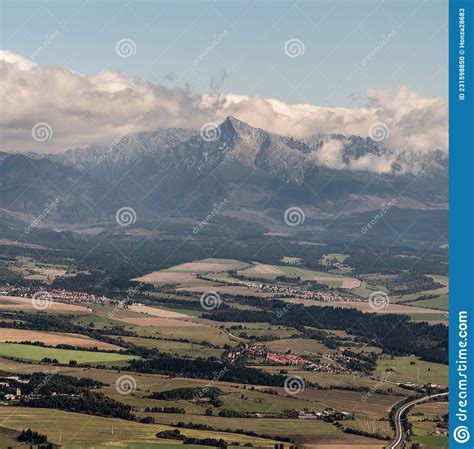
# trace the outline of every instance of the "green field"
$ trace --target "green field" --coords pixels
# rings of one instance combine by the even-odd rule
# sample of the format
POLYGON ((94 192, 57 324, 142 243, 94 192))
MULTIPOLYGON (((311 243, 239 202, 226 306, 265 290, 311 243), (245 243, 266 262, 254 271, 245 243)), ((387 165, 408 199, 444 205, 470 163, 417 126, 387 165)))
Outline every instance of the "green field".
POLYGON ((45 357, 53 359, 57 359, 59 363, 63 364, 67 363, 71 360, 75 360, 79 364, 89 364, 122 361, 130 360, 137 357, 123 354, 98 352, 49 348, 33 345, 9 343, 0 343, 0 356, 8 357, 12 357, 24 360, 40 361, 45 357))
POLYGON ((258 323, 236 322, 232 322, 232 328, 228 328, 233 335, 239 336, 243 333, 250 337, 272 337, 280 339, 286 339, 301 335, 300 332, 293 328, 280 325, 271 325, 267 323, 258 323), (242 329, 234 328, 242 326, 242 329))
MULTIPOLYGON (((379 382, 367 375, 355 374, 336 374, 304 370, 298 367, 282 366, 259 366, 257 367, 273 374, 278 374, 283 369, 287 374, 301 377, 308 382, 316 383, 322 387, 330 387, 331 385, 353 387, 364 387, 371 388, 379 382)), ((379 391, 387 391, 390 387, 394 393, 400 393, 406 395, 410 395, 410 392, 397 386, 392 384, 385 383, 379 386, 379 391)))
POLYGON ((257 268, 259 264, 255 264, 248 268, 243 270, 239 270, 238 274, 251 279, 254 278, 261 278, 274 280, 277 276, 282 275, 289 277, 300 277, 302 281, 309 280, 314 280, 333 288, 338 288, 341 284, 340 278, 341 276, 325 272, 321 272, 289 266, 271 265, 274 269, 279 271, 282 274, 270 273, 261 273, 257 268), (318 280, 318 278, 322 278, 325 280, 318 280), (335 278, 332 280, 327 278, 335 278))
POLYGON ((440 275, 426 275, 434 280, 433 281, 444 286, 431 290, 421 291, 416 293, 400 296, 395 296, 392 298, 392 302, 397 303, 406 303, 413 306, 419 307, 423 307, 442 310, 448 310, 449 291, 448 282, 448 276, 440 275), (435 296, 434 298, 424 299, 422 298, 428 296, 435 296))
MULTIPOLYGON (((411 321, 425 321, 439 323, 443 323, 447 324, 448 318, 445 312, 437 313, 432 313, 426 312, 428 313, 408 313, 407 315, 410 317, 411 321)), ((415 305, 418 303, 413 303, 411 304, 415 305)))
POLYGON ((419 307, 423 307, 442 310, 446 310, 447 311, 449 307, 448 300, 448 296, 447 294, 443 294, 434 298, 421 300, 418 300, 409 304, 419 307))
POLYGON ((126 326, 127 329, 131 329, 141 336, 153 336, 165 338, 181 338, 186 339, 194 343, 200 344, 203 340, 211 342, 217 345, 221 345, 228 344, 233 345, 235 344, 225 332, 217 327, 205 326, 185 326, 181 327, 169 326, 157 327, 132 326, 126 326))
POLYGON ((337 351, 330 349, 322 343, 311 339, 297 338, 291 339, 282 339, 273 341, 266 343, 270 351, 284 353, 290 350, 294 354, 302 355, 323 354, 333 353, 337 351))
POLYGON ((211 348, 193 343, 189 343, 146 338, 134 337, 123 337, 123 340, 134 344, 140 346, 157 349, 163 352, 167 352, 181 356, 187 356, 195 358, 200 357, 206 358, 209 357, 220 357, 223 350, 211 348))
POLYGON ((396 357, 392 360, 388 358, 386 359, 380 359, 377 363, 377 367, 374 373, 375 376, 384 376, 386 369, 394 368, 395 372, 390 373, 389 380, 393 382, 412 382, 418 384, 432 383, 447 386, 448 378, 448 366, 441 364, 423 361, 415 357, 396 357))
POLYGON ((423 448, 429 449, 442 448, 448 448, 449 440, 448 442, 448 437, 444 436, 432 435, 424 435, 420 436, 416 435, 412 435, 412 442, 417 442, 421 444, 423 448))
MULTIPOLYGON (((250 421, 244 418, 229 418, 198 416, 179 416, 161 413, 153 415, 157 421, 172 424, 178 421, 208 424, 211 422, 214 427, 218 429, 243 429, 252 430, 258 433, 270 435, 278 435, 282 436, 290 434, 297 439, 303 441, 314 438, 321 439, 332 436, 340 438, 344 438, 344 434, 334 426, 323 421, 288 419, 262 418, 250 421)), ((350 442, 350 435, 347 435, 347 442, 350 442)))
MULTIPOLYGON (((168 430, 173 428, 166 425, 154 424, 144 424, 112 418, 107 418, 47 409, 34 408, 0 406, 0 421, 3 427, 16 430, 20 430, 31 427, 32 429, 48 435, 49 441, 62 444, 62 449, 86 449, 102 447, 107 448, 118 447, 122 448, 139 449, 147 447, 146 443, 153 443, 153 449, 158 441, 168 447, 177 447, 170 444, 170 440, 160 440, 156 439, 156 433, 163 430, 168 430)), ((273 447, 274 441, 260 438, 221 432, 207 432, 199 430, 182 429, 181 433, 188 436, 203 438, 208 437, 225 439, 230 442, 250 443, 255 446, 268 447, 273 447)))
POLYGON ((77 324, 89 326, 91 323, 96 328, 104 328, 117 326, 120 327, 130 327, 134 326, 123 322, 109 317, 109 313, 113 317, 121 315, 113 313, 112 315, 110 308, 96 304, 91 307, 94 311, 94 315, 80 315, 73 321, 77 324))

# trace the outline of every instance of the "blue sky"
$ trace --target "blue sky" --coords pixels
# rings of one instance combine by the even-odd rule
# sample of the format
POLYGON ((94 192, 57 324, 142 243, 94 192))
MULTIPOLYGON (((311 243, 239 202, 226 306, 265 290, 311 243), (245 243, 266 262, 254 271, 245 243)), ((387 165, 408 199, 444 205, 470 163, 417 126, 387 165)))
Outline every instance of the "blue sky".
POLYGON ((308 103, 320 105, 345 106, 360 102, 367 89, 405 85, 424 95, 447 96, 447 2, 440 0, 379 1, 375 0, 341 1, 318 0, 309 2, 267 1, 173 1, 125 2, 113 1, 2 1, 2 47, 29 58, 48 36, 58 30, 61 34, 36 57, 37 63, 62 65, 79 72, 91 75, 105 69, 115 69, 138 78, 167 86, 189 86, 192 92, 205 93, 212 88, 218 92, 277 98, 289 103, 308 103), (116 42, 123 38, 132 39, 136 45, 136 54, 129 58, 120 58, 115 51, 116 42), (288 58, 283 51, 285 42, 293 37, 304 42, 305 53, 295 58, 288 58), (396 34, 367 64, 361 63, 394 29, 396 34), (193 61, 222 33, 226 34, 198 65, 193 65, 193 61))

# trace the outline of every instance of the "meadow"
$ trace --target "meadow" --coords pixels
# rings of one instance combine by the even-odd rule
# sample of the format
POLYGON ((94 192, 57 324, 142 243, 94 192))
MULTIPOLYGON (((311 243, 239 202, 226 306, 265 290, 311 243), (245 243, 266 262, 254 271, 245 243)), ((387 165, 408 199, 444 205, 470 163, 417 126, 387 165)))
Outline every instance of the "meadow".
POLYGON ((381 376, 386 375, 388 369, 392 370, 389 375, 390 382, 410 382, 418 384, 425 384, 430 383, 447 386, 448 382, 448 366, 441 364, 423 361, 416 357, 395 357, 392 359, 388 357, 379 359, 377 365, 374 375, 381 376))
MULTIPOLYGON (((36 312, 38 310, 33 302, 31 298, 23 297, 0 295, 0 310, 16 310, 36 312)), ((48 312, 75 313, 87 313, 92 312, 90 308, 84 306, 73 304, 69 304, 53 301, 48 304, 47 308, 48 312)))
POLYGON ((153 348, 163 352, 167 352, 172 354, 176 354, 180 356, 188 356, 193 358, 200 357, 220 357, 223 351, 219 349, 215 349, 194 343, 189 343, 151 338, 129 337, 123 337, 124 341, 148 348, 153 348))
POLYGON ((413 428, 413 433, 412 440, 421 444, 428 449, 435 449, 448 448, 448 437, 444 434, 442 429, 438 428, 438 424, 442 419, 442 417, 448 413, 448 402, 431 402, 414 407, 410 412, 409 416, 409 420, 412 424, 413 428))
POLYGON ((67 344, 73 346, 88 348, 98 347, 98 349, 113 350, 117 350, 122 349, 115 345, 91 338, 90 337, 78 334, 53 332, 47 332, 10 328, 0 328, 0 342, 14 342, 18 343, 23 342, 41 342, 47 345, 54 346, 61 344, 67 344))
MULTIPOLYGON (((0 421, 3 427, 20 431, 31 426, 48 435, 50 442, 61 444, 64 449, 87 449, 102 444, 112 446, 126 445, 130 442, 145 443, 155 443, 159 442, 170 445, 169 440, 159 440, 155 437, 157 432, 173 429, 173 427, 157 424, 144 424, 112 418, 107 418, 47 409, 32 409, 20 407, 0 407, 0 421)), ((231 434, 224 432, 209 432, 198 430, 182 429, 181 433, 188 436, 202 438, 208 437, 217 438, 222 438, 228 441, 247 443, 260 447, 272 447, 275 441, 254 437, 231 434)))
POLYGON ((316 281, 329 287, 335 288, 339 287, 349 289, 360 287, 360 281, 354 277, 344 276, 327 272, 320 272, 312 270, 290 266, 269 265, 265 264, 253 263, 251 267, 238 271, 237 273, 248 278, 262 278, 274 280, 277 276, 298 277, 303 281, 316 281))
POLYGON ((62 364, 66 364, 73 359, 79 364, 95 364, 109 362, 117 362, 129 360, 136 357, 123 354, 101 352, 48 348, 35 345, 8 343, 0 343, 0 356, 9 357, 25 360, 40 361, 46 358, 55 359, 62 364))

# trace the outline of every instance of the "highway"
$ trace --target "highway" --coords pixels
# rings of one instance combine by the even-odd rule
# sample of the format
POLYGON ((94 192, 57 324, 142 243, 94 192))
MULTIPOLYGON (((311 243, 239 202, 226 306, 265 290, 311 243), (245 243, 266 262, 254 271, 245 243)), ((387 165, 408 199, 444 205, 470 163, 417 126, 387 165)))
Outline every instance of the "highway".
POLYGON ((408 409, 418 404, 429 400, 438 397, 448 396, 448 392, 444 393, 441 393, 416 399, 405 404, 398 408, 395 413, 393 418, 394 422, 395 430, 395 436, 394 438, 388 447, 388 449, 402 449, 405 442, 406 436, 402 424, 402 420, 404 416, 408 409))

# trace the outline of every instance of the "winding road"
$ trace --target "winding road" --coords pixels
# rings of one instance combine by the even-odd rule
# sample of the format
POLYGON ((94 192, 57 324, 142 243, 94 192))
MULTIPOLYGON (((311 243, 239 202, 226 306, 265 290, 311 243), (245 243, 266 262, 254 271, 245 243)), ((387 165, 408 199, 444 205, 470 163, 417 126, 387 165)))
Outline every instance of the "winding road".
POLYGON ((395 437, 387 448, 388 449, 402 449, 406 439, 406 435, 403 429, 402 420, 406 412, 413 406, 431 399, 438 397, 448 396, 448 392, 444 392, 446 393, 441 393, 416 399, 404 404, 397 409, 395 413, 393 418, 395 429, 395 437))

